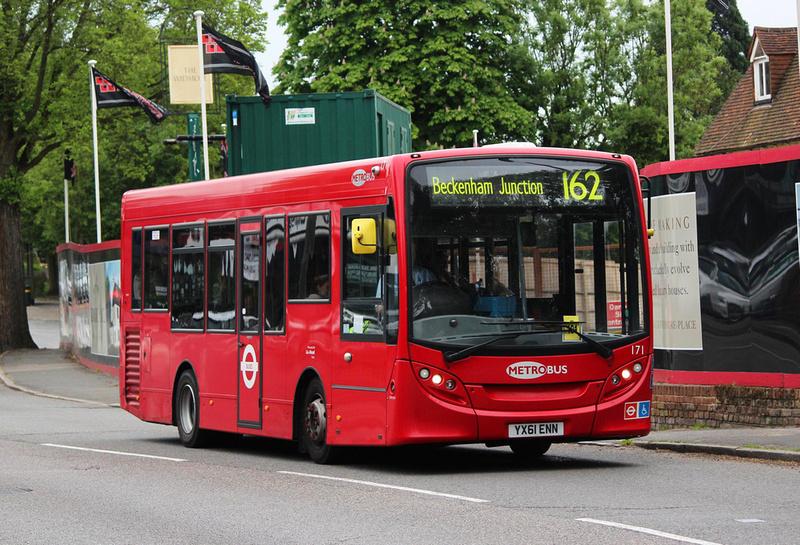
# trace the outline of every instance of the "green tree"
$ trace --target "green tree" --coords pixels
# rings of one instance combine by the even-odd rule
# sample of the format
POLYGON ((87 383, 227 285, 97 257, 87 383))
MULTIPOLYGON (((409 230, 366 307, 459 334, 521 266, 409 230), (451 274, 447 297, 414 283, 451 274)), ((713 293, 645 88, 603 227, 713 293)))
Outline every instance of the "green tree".
POLYGON ((711 29, 721 38, 721 53, 728 61, 733 70, 742 75, 750 65, 746 55, 751 39, 748 24, 742 17, 735 0, 730 0, 730 13, 724 13, 718 8, 719 4, 717 0, 706 0, 706 7, 713 15, 711 29))
MULTIPOLYGON (((184 20, 183 24, 172 25, 190 38, 194 36, 194 21, 187 9, 177 2, 90 0, 9 0, 0 2, 0 27, 3 42, 0 52, 0 234, 0 352, 12 348, 34 346, 28 330, 23 293, 22 210, 32 213, 34 227, 26 229, 31 238, 44 244, 53 242, 54 234, 63 228, 63 208, 55 204, 63 201, 63 179, 60 163, 62 153, 52 153, 62 147, 72 148, 80 169, 75 199, 70 201, 75 240, 94 241, 94 190, 92 162, 88 59, 97 58, 99 69, 118 83, 159 101, 158 27, 163 21, 184 20)), ((98 119, 101 161, 101 202, 105 238, 119 235, 119 204, 122 190, 180 179, 179 150, 163 150, 162 137, 186 130, 182 117, 153 127, 137 109, 103 110, 98 119)), ((207 16, 220 30, 240 39, 257 52, 266 20, 258 0, 227 0, 221 3, 202 0, 193 9, 205 9, 207 16)))
POLYGON ((519 0, 378 0, 367 2, 348 0, 279 0, 278 6, 285 8, 280 22, 286 26, 288 45, 274 71, 280 82, 276 92, 312 92, 357 91, 370 87, 410 110, 414 127, 414 148, 466 146, 472 142, 473 129, 479 130, 482 142, 526 138, 533 132, 532 117, 510 92, 507 84, 518 66, 513 62, 521 53, 520 35, 525 23, 519 0))
POLYGON ((745 57, 751 40, 748 24, 742 17, 735 0, 731 0, 729 13, 721 13, 717 0, 707 0, 706 5, 713 17, 711 28, 721 39, 721 52, 728 62, 728 66, 721 69, 718 80, 718 84, 724 97, 728 97, 749 66, 749 60, 745 57))
POLYGON ((539 140, 543 146, 575 147, 597 147, 604 141, 610 112, 626 76, 625 67, 624 48, 627 38, 624 27, 618 23, 612 6, 605 0, 544 0, 529 2, 533 22, 527 43, 534 61, 529 70, 530 78, 527 107, 536 113, 539 140))
MULTIPOLYGON (((728 64, 720 54, 720 37, 710 31, 712 15, 705 7, 691 0, 672 0, 673 79, 676 159, 692 157, 695 146, 724 101, 724 96, 718 84, 719 75, 728 64)), ((606 147, 634 155, 640 165, 667 160, 669 155, 667 112, 666 73, 666 39, 664 25, 664 3, 657 3, 649 7, 644 5, 641 20, 646 21, 647 41, 636 41, 632 52, 634 81, 612 112, 612 122, 606 147)), ((622 6, 628 12, 627 19, 643 8, 635 2, 625 2, 622 6)))

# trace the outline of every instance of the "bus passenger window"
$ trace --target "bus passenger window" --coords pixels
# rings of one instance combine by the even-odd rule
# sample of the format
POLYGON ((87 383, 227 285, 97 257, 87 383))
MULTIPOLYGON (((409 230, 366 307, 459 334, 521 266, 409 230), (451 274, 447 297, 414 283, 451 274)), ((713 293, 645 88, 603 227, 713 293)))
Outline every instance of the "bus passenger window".
POLYGON ((144 309, 149 310, 167 310, 169 301, 169 227, 145 229, 145 243, 144 264, 145 268, 144 283, 144 309))
POLYGON ((292 251, 289 254, 289 299, 311 300, 325 303, 329 299, 314 298, 312 295, 319 279, 330 274, 330 213, 322 214, 307 214, 289 217, 289 238, 292 251))
POLYGON ((131 300, 131 311, 142 311, 142 229, 132 229, 131 238, 131 277, 132 281, 131 300))
POLYGON ((389 274, 381 276, 382 262, 384 258, 383 237, 379 237, 378 249, 372 254, 355 254, 352 249, 353 220, 358 218, 372 217, 379 226, 383 224, 381 214, 365 216, 361 214, 343 218, 344 234, 342 242, 343 257, 342 262, 342 277, 343 281, 341 334, 346 335, 358 335, 360 340, 382 341, 384 328, 388 321, 396 321, 397 317, 392 301, 396 301, 395 293, 397 289, 395 277, 389 274), (385 291, 389 293, 389 309, 385 308, 383 295, 385 291))
POLYGON ((205 277, 204 270, 204 225, 185 227, 174 227, 172 233, 172 329, 203 330, 205 277))
POLYGON ((257 333, 261 330, 260 323, 261 318, 260 293, 260 286, 262 242, 261 233, 240 234, 240 255, 241 263, 240 275, 239 311, 240 317, 239 332, 257 333))
POLYGON ((266 218, 266 260, 264 270, 265 277, 264 288, 265 305, 264 310, 264 331, 283 331, 285 314, 285 259, 286 253, 285 248, 286 244, 285 237, 285 220, 283 216, 275 218, 266 218))
POLYGON ((208 229, 208 257, 207 326, 208 330, 218 331, 222 330, 235 331, 235 224, 231 223, 224 224, 209 224, 208 229))

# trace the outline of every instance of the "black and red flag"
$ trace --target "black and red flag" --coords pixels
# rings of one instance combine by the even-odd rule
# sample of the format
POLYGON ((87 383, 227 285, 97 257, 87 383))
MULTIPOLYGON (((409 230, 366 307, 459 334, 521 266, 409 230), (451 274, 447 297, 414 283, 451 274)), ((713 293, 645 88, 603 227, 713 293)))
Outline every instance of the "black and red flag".
POLYGON ((261 98, 265 105, 269 107, 271 100, 267 83, 254 57, 243 44, 224 35, 203 24, 203 32, 202 41, 204 56, 204 73, 232 73, 252 76, 255 82, 256 92, 261 98))
POLYGON ((106 108, 127 107, 134 107, 139 106, 146 112, 152 122, 156 123, 161 121, 168 115, 168 111, 164 108, 156 103, 130 90, 118 85, 107 77, 92 67, 92 73, 93 83, 95 87, 95 95, 98 109, 106 108))

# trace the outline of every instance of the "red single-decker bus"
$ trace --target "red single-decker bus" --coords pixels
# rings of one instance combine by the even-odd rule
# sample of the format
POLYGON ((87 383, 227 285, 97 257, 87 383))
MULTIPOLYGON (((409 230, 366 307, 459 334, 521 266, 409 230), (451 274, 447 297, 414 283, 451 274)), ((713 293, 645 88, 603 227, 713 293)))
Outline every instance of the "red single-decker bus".
POLYGON ((317 463, 331 462, 347 446, 480 443, 510 446, 517 455, 540 456, 555 442, 635 437, 649 433, 652 390, 652 321, 647 233, 637 168, 631 157, 607 153, 513 145, 422 152, 126 192, 122 204, 122 311, 120 371, 120 406, 143 420, 177 426, 181 440, 188 448, 202 445, 213 432, 260 435, 296 441, 317 463))

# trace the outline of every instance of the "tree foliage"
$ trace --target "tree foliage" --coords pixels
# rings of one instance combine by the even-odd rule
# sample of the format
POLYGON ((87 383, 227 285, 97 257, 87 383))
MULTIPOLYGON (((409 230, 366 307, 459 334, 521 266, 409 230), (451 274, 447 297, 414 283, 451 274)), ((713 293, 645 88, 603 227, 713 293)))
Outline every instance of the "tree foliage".
MULTIPOLYGON (((487 0, 424 2, 420 0, 357 2, 350 0, 279 0, 289 43, 274 71, 280 82, 277 92, 333 92, 373 88, 411 110, 415 132, 414 149, 470 144, 472 129, 479 129, 484 141, 527 139, 546 146, 610 149, 631 153, 644 163, 668 158, 664 17, 663 3, 640 0, 487 0)), ((687 157, 727 95, 733 70, 720 53, 721 41, 709 11, 693 0, 672 0, 675 111, 678 157, 687 157)))
MULTIPOLYGON (((4 0, 0 2, 0 28, 3 43, 0 52, 0 229, 0 351, 33 344, 27 329, 23 295, 22 242, 22 210, 26 212, 25 232, 33 241, 51 251, 63 238, 63 180, 60 151, 70 147, 78 165, 79 177, 70 202, 73 240, 94 242, 94 189, 92 161, 91 113, 88 60, 95 58, 101 71, 124 86, 167 105, 160 95, 159 26, 166 21, 170 29, 194 37, 194 20, 183 4, 173 1, 129 0, 121 3, 113 0, 4 0)), ((102 214, 104 238, 119 237, 119 204, 123 190, 186 179, 185 150, 163 148, 162 139, 185 131, 185 121, 174 117, 155 127, 135 108, 100 110, 98 120, 102 214)), ((217 27, 259 51, 266 18, 257 0, 226 0, 214 3, 202 0, 195 3, 217 27)))
POLYGON ((729 13, 721 13, 717 0, 706 0, 706 6, 713 16, 711 30, 719 36, 721 41, 721 53, 728 62, 728 66, 723 67, 720 71, 718 79, 718 84, 724 96, 728 96, 738 83, 740 78, 745 72, 749 66, 749 60, 746 55, 751 39, 748 25, 742 17, 735 0, 731 0, 729 13))
MULTIPOLYGON (((476 128, 482 143, 525 139, 545 145, 604 149, 629 153, 641 164, 667 159, 666 61, 663 2, 643 0, 307 0, 278 0, 289 43, 274 71, 280 83, 275 93, 359 91, 370 87, 412 111, 415 149, 469 145, 476 128)), ((259 0, 199 0, 189 9, 175 0, 43 0, 0 0, 0 168, 0 292, 0 350, 27 343, 20 257, 23 227, 26 239, 52 251, 63 239, 63 201, 62 152, 69 147, 78 164, 78 180, 70 190, 71 239, 81 242, 94 242, 94 187, 87 60, 97 58, 99 69, 120 84, 167 105, 161 93, 158 39, 164 36, 182 36, 192 43, 195 33, 191 10, 203 9, 205 21, 258 52, 267 20, 259 0)), ((687 158, 744 67, 742 51, 750 41, 734 1, 731 15, 722 17, 693 0, 671 0, 677 156, 687 158)), ((105 239, 119 237, 119 201, 124 190, 187 180, 184 148, 162 146, 162 139, 185 132, 185 120, 177 115, 156 126, 135 108, 101 110, 98 114, 102 220, 105 239)), ((252 81, 223 75, 224 91, 252 95, 252 81)), ((209 118, 209 131, 215 132, 223 117, 209 118)))
POLYGON ((532 23, 527 42, 533 60, 528 73, 529 80, 526 106, 536 113, 539 140, 543 146, 575 147, 598 147, 603 143, 610 119, 609 115, 626 77, 625 45, 628 29, 606 0, 543 0, 530 2, 532 23))
MULTIPOLYGON (((712 16, 705 6, 691 0, 674 0, 671 2, 674 111, 676 159, 692 157, 695 146, 726 98, 719 86, 719 74, 730 66, 720 52, 720 37, 710 29, 712 16)), ((634 84, 613 109, 611 115, 613 121, 606 147, 632 154, 640 165, 669 159, 666 59, 666 39, 664 23, 664 3, 657 3, 650 6, 637 4, 638 0, 630 0, 621 5, 630 12, 626 18, 638 17, 637 13, 642 13, 647 39, 638 43, 632 55, 634 84)))
POLYGON ((533 132, 531 116, 509 90, 508 82, 517 68, 515 57, 521 50, 521 31, 525 23, 519 0, 376 0, 369 2, 346 0, 279 0, 278 6, 285 8, 281 20, 287 29, 288 45, 274 71, 280 82, 276 92, 319 92, 375 90, 410 110, 414 127, 414 148, 469 146, 476 128, 484 141, 524 139, 533 132))

